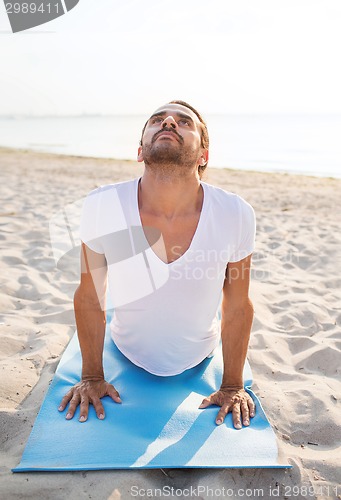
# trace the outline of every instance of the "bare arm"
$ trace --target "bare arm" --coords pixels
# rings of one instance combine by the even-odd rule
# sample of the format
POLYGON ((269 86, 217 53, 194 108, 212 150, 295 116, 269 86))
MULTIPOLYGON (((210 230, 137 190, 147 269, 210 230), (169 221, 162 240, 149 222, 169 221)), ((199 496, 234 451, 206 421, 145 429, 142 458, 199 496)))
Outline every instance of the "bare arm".
POLYGON ((81 253, 81 282, 74 295, 74 308, 78 334, 82 356, 82 380, 94 380, 104 378, 103 366, 102 361, 106 319, 105 303, 106 297, 107 264, 104 255, 91 251, 83 242, 81 253))
POLYGON ((222 312, 221 330, 224 366, 222 388, 234 388, 238 389, 243 388, 243 369, 247 353, 253 317, 253 307, 249 297, 250 266, 251 256, 248 257, 238 262, 228 264, 223 291, 222 312))
POLYGON ((90 402, 94 405, 98 418, 104 419, 104 409, 100 399, 107 394, 116 402, 121 403, 119 395, 115 388, 104 380, 103 364, 102 360, 106 322, 106 313, 105 309, 106 297, 107 265, 104 255, 94 252, 82 242, 81 257, 81 282, 74 295, 74 306, 78 335, 82 357, 82 380, 77 384, 64 396, 59 407, 61 412, 70 402, 66 418, 70 419, 74 416, 77 406, 80 405, 80 421, 85 421, 88 416, 88 410, 90 402))
POLYGON ((213 404, 221 406, 216 419, 217 424, 222 424, 228 412, 232 411, 234 427, 238 429, 242 427, 241 418, 244 425, 249 425, 249 418, 255 415, 255 407, 253 401, 243 387, 243 369, 247 353, 253 317, 253 307, 248 294, 249 290, 251 255, 236 263, 229 263, 227 268, 223 291, 221 331, 224 366, 221 388, 203 401, 200 407, 204 408, 213 404))

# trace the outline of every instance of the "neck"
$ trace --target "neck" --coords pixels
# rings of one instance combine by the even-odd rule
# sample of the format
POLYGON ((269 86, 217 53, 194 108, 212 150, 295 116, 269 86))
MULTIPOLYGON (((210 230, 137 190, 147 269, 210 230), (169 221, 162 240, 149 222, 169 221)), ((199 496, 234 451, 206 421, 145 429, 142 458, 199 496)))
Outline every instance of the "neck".
POLYGON ((191 214, 201 210, 203 198, 203 191, 201 186, 199 177, 197 173, 181 177, 177 176, 175 177, 160 175, 155 171, 151 172, 146 168, 141 180, 139 187, 139 209, 154 215, 160 215, 169 218, 178 216, 191 214))

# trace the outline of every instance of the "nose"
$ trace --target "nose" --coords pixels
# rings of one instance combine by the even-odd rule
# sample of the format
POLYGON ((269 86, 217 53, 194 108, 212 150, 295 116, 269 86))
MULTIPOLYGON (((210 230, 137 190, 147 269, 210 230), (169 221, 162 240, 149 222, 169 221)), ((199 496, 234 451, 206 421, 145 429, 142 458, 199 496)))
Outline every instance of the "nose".
POLYGON ((162 123, 162 128, 168 127, 169 128, 171 127, 175 129, 177 125, 175 119, 170 115, 164 119, 162 123))

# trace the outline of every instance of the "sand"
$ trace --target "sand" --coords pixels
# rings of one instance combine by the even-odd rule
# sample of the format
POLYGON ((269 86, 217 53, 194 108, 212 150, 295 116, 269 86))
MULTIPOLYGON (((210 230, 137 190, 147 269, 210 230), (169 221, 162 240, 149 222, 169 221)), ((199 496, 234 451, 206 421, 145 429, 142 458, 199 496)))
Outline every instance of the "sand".
MULTIPOLYGON (((18 464, 36 416, 61 355, 75 329, 72 300, 73 293, 78 284, 78 264, 73 261, 58 269, 53 258, 49 235, 49 220, 60 208, 81 198, 98 185, 133 178, 142 173, 142 167, 134 162, 64 156, 2 148, 0 152, 1 192, 0 225, 1 258, 0 321, 0 421, 1 445, 0 468, 0 499, 115 499, 147 498, 147 488, 173 487, 177 498, 189 498, 187 488, 194 488, 193 498, 223 498, 223 487, 230 498, 274 498, 278 490, 278 498, 341 498, 340 405, 341 246, 340 209, 341 180, 290 175, 246 172, 210 168, 204 180, 240 194, 254 206, 257 214, 258 227, 251 296, 256 310, 249 350, 249 359, 254 375, 254 389, 260 398, 277 436, 281 463, 289 462, 294 467, 290 470, 256 469, 105 471, 92 472, 12 474, 11 468, 18 464), (206 489, 198 494, 198 486, 206 489)), ((155 498, 163 498, 152 490, 155 498)))

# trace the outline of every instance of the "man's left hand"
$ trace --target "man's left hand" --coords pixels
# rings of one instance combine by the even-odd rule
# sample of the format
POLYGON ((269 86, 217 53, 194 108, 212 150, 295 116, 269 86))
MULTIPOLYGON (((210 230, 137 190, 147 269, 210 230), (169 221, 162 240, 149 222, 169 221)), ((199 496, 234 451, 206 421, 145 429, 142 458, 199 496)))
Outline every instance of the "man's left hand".
POLYGON ((216 405, 221 407, 216 418, 216 424, 219 425, 223 423, 227 414, 232 411, 233 426, 237 429, 241 429, 243 425, 248 426, 250 423, 250 418, 254 417, 255 413, 255 405, 249 394, 243 389, 237 389, 221 388, 221 389, 213 393, 203 400, 199 408, 202 409, 212 405, 216 405))

